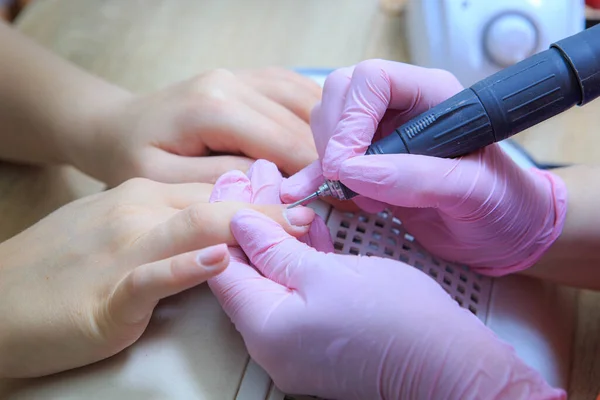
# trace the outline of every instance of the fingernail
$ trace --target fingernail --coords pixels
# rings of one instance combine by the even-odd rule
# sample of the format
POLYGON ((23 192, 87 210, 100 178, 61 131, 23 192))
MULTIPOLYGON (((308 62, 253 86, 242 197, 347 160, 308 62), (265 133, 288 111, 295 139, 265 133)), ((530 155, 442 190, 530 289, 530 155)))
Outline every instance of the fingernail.
POLYGON ((199 251, 196 258, 199 265, 205 268, 215 267, 224 259, 227 253, 227 246, 224 244, 208 247, 199 251))
POLYGON ((284 216, 288 223, 293 226, 307 226, 313 221, 315 214, 313 210, 307 207, 297 207, 285 210, 284 216))

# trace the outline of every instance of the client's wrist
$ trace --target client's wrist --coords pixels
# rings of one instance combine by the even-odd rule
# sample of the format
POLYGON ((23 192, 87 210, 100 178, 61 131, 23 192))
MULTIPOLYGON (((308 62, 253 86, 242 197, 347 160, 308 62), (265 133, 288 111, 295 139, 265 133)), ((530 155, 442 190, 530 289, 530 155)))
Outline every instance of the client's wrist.
POLYGON ((60 151, 64 163, 72 165, 87 174, 95 178, 102 179, 102 171, 110 161, 112 145, 116 133, 107 127, 117 119, 121 111, 133 98, 133 94, 121 88, 107 84, 96 97, 87 103, 79 114, 73 128, 61 138, 60 151))

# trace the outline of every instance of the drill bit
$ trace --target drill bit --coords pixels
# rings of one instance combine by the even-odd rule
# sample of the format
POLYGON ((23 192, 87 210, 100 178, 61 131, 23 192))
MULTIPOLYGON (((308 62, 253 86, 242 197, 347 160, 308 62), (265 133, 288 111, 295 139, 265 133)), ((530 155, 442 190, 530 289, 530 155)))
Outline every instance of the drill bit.
POLYGON ((288 209, 296 207, 305 203, 318 197, 319 197, 320 192, 318 190, 310 195, 293 203, 287 207, 288 209))
POLYGON ((332 195, 331 187, 332 181, 325 181, 315 192, 308 196, 295 202, 286 208, 293 208, 306 203, 319 197, 325 196, 332 195))

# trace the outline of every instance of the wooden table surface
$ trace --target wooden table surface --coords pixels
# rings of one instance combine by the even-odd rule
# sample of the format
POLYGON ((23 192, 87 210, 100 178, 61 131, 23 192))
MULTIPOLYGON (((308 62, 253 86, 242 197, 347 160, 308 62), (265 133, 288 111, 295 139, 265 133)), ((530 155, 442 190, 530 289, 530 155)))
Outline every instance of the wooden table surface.
MULTIPOLYGON (((43 45, 88 70, 135 92, 147 92, 215 67, 239 69, 277 65, 287 67, 338 67, 353 64, 367 58, 383 58, 409 62, 404 36, 403 17, 383 15, 376 0, 201 0, 188 1, 156 0, 38 0, 20 16, 17 25, 19 29, 43 45)), ((79 197, 102 190, 102 185, 69 168, 50 168, 44 169, 0 164, 0 240, 4 240, 30 225, 61 205, 79 197)), ((600 103, 592 103, 584 108, 572 110, 561 116, 521 134, 518 140, 540 161, 590 163, 600 160, 600 141, 595 137, 600 116, 600 103)), ((570 390, 572 400, 593 399, 600 391, 600 294, 582 290, 579 300, 578 316, 570 390)))

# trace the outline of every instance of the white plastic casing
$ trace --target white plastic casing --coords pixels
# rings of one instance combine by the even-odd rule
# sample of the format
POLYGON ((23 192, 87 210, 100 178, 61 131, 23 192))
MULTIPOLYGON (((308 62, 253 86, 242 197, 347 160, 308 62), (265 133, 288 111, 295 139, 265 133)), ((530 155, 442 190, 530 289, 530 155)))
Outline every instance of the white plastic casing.
POLYGON ((463 85, 468 86, 496 72, 502 68, 517 62, 530 55, 547 49, 551 43, 581 31, 585 26, 584 13, 585 7, 584 0, 504 0, 500 1, 484 0, 408 0, 406 12, 406 26, 411 63, 424 66, 444 69, 454 73, 463 85))

